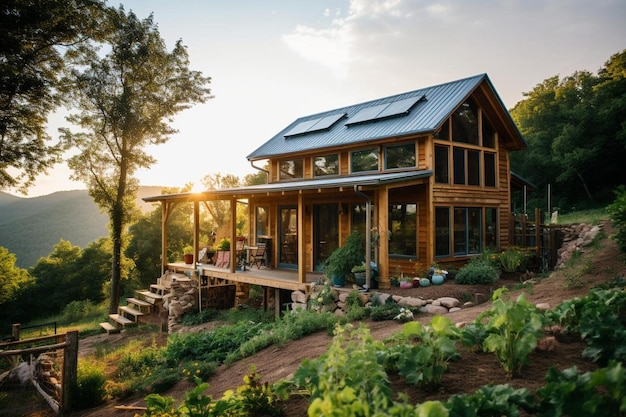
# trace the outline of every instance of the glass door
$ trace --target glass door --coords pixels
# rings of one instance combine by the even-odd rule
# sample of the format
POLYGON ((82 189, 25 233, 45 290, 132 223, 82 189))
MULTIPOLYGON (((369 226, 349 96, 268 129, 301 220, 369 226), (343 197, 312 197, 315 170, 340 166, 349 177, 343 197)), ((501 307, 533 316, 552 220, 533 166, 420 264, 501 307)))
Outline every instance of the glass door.
POLYGON ((279 229, 278 231, 279 235, 278 249, 279 249, 278 259, 279 267, 288 268, 297 268, 298 262, 298 251, 297 206, 283 206, 279 208, 279 217, 278 221, 279 229))
POLYGON ((314 243, 313 248, 314 270, 321 271, 325 261, 334 250, 338 247, 339 241, 339 229, 338 204, 313 205, 313 235, 314 243))

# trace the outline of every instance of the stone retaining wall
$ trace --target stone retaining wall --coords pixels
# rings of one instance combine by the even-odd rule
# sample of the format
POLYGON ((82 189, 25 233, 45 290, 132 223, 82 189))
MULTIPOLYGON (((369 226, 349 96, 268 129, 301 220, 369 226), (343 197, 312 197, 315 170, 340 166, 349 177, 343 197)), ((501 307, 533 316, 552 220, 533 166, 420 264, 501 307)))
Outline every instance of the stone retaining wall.
POLYGON ((601 225, 592 225, 581 223, 563 226, 561 230, 563 234, 563 243, 557 253, 557 260, 555 268, 562 267, 573 257, 576 252, 584 253, 597 235, 601 230, 601 225))

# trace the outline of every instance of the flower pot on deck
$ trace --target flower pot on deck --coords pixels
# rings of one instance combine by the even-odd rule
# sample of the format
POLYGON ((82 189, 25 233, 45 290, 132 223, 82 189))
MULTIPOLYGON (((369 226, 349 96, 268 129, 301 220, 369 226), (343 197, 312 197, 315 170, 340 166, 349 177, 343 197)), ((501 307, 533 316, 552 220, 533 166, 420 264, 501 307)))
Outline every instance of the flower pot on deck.
POLYGON ((185 264, 193 264, 194 262, 194 258, 193 254, 184 254, 184 260, 185 264))

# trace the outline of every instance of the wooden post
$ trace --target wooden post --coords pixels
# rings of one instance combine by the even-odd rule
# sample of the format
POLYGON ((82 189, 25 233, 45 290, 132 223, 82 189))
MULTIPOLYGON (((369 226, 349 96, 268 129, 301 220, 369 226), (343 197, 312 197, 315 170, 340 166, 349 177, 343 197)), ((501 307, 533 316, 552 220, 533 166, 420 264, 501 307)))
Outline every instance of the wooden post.
POLYGON ((15 341, 19 341, 20 339, 20 328, 21 324, 19 323, 17 323, 12 325, 12 340, 15 341))
POLYGON ((536 208, 535 211, 535 240, 536 256, 540 258, 541 241, 541 237, 543 225, 543 221, 540 208, 536 208))
POLYGON ((61 415, 70 415, 72 398, 71 397, 71 392, 77 384, 77 373, 78 351, 78 331, 71 331, 66 333, 66 346, 64 350, 64 356, 62 382, 61 415))

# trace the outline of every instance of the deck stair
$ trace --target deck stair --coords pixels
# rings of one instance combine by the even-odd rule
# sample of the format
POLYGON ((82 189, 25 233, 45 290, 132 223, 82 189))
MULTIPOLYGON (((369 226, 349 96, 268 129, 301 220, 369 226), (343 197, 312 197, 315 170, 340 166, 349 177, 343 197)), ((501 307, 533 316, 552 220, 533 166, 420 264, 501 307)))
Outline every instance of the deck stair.
POLYGON ((138 322, 139 317, 143 316, 144 314, 143 312, 128 305, 124 306, 119 306, 118 309, 118 313, 119 315, 131 320, 136 323, 138 322))
POLYGON ((151 303, 142 299, 137 298, 133 297, 129 297, 128 299, 127 297, 127 305, 131 307, 144 313, 150 313, 152 310, 153 303, 151 303))

